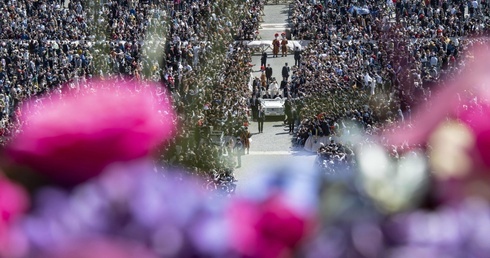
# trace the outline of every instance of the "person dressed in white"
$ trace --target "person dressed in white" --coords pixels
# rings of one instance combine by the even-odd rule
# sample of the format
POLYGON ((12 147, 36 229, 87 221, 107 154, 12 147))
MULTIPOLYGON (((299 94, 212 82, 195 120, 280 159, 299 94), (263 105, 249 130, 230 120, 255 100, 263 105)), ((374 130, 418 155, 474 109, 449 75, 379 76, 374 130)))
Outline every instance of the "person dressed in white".
POLYGON ((436 55, 434 54, 430 59, 430 63, 431 67, 436 67, 438 63, 438 59, 436 55))
POLYGON ((276 80, 274 80, 269 86, 269 94, 270 98, 275 98, 273 97, 278 96, 282 97, 281 91, 279 90, 279 86, 276 80))
POLYGON ((376 86, 376 82, 375 80, 371 80, 370 87, 371 88, 370 91, 370 95, 374 95, 375 93, 376 86))
POLYGON ((371 82, 372 82, 372 78, 369 74, 369 73, 366 72, 366 73, 364 77, 364 86, 365 88, 369 87, 371 82))

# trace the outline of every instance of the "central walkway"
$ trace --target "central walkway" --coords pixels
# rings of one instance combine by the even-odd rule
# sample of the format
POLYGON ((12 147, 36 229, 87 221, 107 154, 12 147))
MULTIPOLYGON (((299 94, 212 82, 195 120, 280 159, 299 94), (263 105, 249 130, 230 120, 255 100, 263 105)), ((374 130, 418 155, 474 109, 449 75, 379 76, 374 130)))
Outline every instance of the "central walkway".
MULTIPOLYGON (((264 167, 268 167, 279 164, 285 164, 288 162, 304 162, 306 166, 313 165, 315 155, 309 153, 294 151, 291 148, 291 136, 288 132, 288 129, 281 118, 264 122, 264 130, 262 134, 258 134, 258 126, 256 122, 251 122, 249 129, 253 136, 251 144, 250 154, 242 156, 242 167, 235 169, 235 176, 238 181, 238 190, 240 190, 241 186, 260 174, 265 173, 264 167)), ((289 5, 265 5, 263 20, 259 34, 262 41, 272 41, 276 33, 280 34, 288 29, 288 21, 289 5)), ((291 51, 287 57, 281 57, 273 58, 270 48, 265 52, 268 53, 267 64, 271 64, 273 71, 273 75, 279 82, 282 78, 281 73, 282 68, 287 62, 290 67, 294 65, 294 57, 291 51)), ((261 53, 259 52, 252 57, 252 61, 254 65, 253 70, 252 77, 260 77, 260 63, 261 53)))

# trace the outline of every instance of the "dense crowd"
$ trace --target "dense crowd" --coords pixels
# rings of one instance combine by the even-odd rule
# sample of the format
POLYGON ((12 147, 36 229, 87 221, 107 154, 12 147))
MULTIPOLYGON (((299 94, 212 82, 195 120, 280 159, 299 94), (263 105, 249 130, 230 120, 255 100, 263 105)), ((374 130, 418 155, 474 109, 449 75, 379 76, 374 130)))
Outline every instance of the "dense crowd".
POLYGON ((469 1, 467 7, 451 1, 401 1, 381 3, 374 1, 323 1, 335 9, 319 17, 314 14, 325 9, 318 1, 295 1, 293 18, 305 23, 308 14, 314 22, 297 30, 298 36, 321 35, 301 52, 301 59, 284 78, 283 92, 288 123, 296 145, 319 154, 316 163, 327 175, 352 174, 348 180, 333 180, 297 160, 265 169, 236 195, 225 199, 205 191, 195 181, 173 171, 158 174, 153 158, 171 165, 183 165, 192 173, 210 175, 205 187, 234 192, 231 160, 225 158, 233 141, 247 130, 251 51, 240 44, 232 43, 234 39, 247 39, 255 27, 263 4, 259 1, 108 1, 99 6, 96 2, 72 1, 68 4, 41 0, 2 2, 0 98, 4 139, 14 136, 1 154, 0 194, 0 253, 2 257, 293 257, 489 257, 488 235, 484 225, 490 225, 488 191, 490 184, 489 108, 482 99, 488 98, 487 69, 473 65, 489 64, 490 54, 488 45, 474 56, 465 50, 487 39, 466 36, 482 31, 481 20, 488 12, 486 2, 469 1), (455 98, 430 100, 443 80, 471 83, 448 93, 468 94, 460 104, 455 98), (422 136, 406 134, 403 129, 412 127, 412 109, 416 106, 431 110, 427 125, 418 123, 422 136), (389 133, 417 144, 431 144, 427 151, 406 144, 389 146, 389 133), (319 33, 327 22, 341 26, 341 32, 331 36, 319 33), (165 139, 170 142, 162 148, 164 157, 151 157, 152 149, 165 139), (31 123, 23 132, 13 132, 11 124, 31 123), (72 98, 58 98, 63 83, 72 98), (91 88, 90 78, 110 78, 91 88), (455 107, 462 103, 468 105, 458 112, 455 107), (432 24, 443 24, 440 33, 432 24), (152 81, 163 82, 155 88, 152 81), (399 128, 389 127, 397 121, 399 128), (32 97, 42 93, 45 98, 32 97))
POLYGON ((175 138, 164 148, 168 153, 165 157, 165 162, 171 164, 183 164, 199 173, 226 170, 233 164, 222 158, 223 142, 211 141, 210 134, 219 130, 228 136, 237 136, 247 120, 247 109, 245 97, 249 75, 250 50, 232 41, 253 37, 258 27, 263 5, 262 1, 161 1, 105 1, 98 3, 94 1, 16 1, 0 3, 2 24, 0 32, 0 93, 2 141, 6 140, 15 133, 16 107, 25 100, 39 94, 49 95, 49 91, 60 91, 63 85, 76 90, 88 80, 99 77, 115 77, 122 81, 149 81, 162 82, 161 92, 167 90, 171 92, 175 109, 180 113, 177 122, 179 129, 175 138))
POLYGON ((400 36, 412 38, 422 38, 435 37, 440 34, 452 37, 460 37, 470 35, 487 35, 489 22, 486 18, 490 14, 490 10, 486 1, 456 1, 446 0, 440 1, 436 0, 416 1, 379 1, 375 0, 353 1, 304 1, 296 0, 292 9, 292 34, 295 39, 348 40, 377 40, 400 36))
MULTIPOLYGON (((301 63, 292 69, 293 73, 288 85, 293 106, 299 114, 296 133, 292 144, 313 152, 319 151, 319 157, 335 157, 350 156, 348 151, 325 156, 325 148, 333 137, 339 146, 350 145, 345 142, 337 142, 337 138, 346 133, 352 131, 351 122, 359 124, 365 134, 379 136, 394 122, 400 121, 407 127, 411 126, 413 107, 431 108, 430 97, 442 81, 450 81, 458 76, 465 63, 466 56, 465 51, 474 44, 486 42, 488 6, 484 3, 445 1, 358 1, 328 1, 324 4, 317 1, 296 1, 292 7, 292 35, 297 39, 306 39, 311 40, 310 44, 301 51, 301 63)), ((392 155, 397 156, 396 147, 392 155)))

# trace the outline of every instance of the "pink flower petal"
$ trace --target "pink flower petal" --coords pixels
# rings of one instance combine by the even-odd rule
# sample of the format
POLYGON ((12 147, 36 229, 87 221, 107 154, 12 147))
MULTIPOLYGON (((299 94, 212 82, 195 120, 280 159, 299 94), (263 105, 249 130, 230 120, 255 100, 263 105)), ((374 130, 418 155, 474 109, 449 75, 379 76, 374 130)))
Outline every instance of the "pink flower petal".
POLYGON ((42 99, 43 107, 33 101, 23 106, 22 120, 23 124, 22 131, 8 147, 8 153, 15 162, 29 167, 36 171, 45 175, 62 184, 77 184, 97 175, 110 163, 135 159, 147 155, 162 141, 171 137, 174 131, 174 113, 169 102, 165 100, 165 95, 156 97, 156 85, 140 85, 136 83, 110 81, 93 81, 94 87, 83 87, 80 93, 67 92, 42 99))

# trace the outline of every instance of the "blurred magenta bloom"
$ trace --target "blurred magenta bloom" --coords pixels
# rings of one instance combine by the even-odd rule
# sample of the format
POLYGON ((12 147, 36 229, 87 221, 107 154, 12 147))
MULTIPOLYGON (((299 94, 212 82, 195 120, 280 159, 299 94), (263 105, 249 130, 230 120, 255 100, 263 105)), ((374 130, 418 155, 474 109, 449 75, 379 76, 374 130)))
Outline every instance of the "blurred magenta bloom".
POLYGON ((12 230, 13 223, 23 215, 27 210, 29 206, 29 200, 25 191, 19 186, 0 176, 0 257, 7 257, 14 252, 16 246, 14 233, 12 230))
POLYGON ((232 245, 242 257, 264 258, 283 257, 292 257, 294 250, 308 234, 312 227, 311 219, 297 212, 288 205, 286 200, 284 200, 285 196, 279 195, 274 195, 259 203, 243 199, 237 199, 230 204, 229 217, 231 221, 232 245))
POLYGON ((407 127, 399 123, 394 126, 384 135, 390 144, 399 145, 406 143, 410 145, 424 144, 428 139, 434 130, 448 117, 457 117, 461 107, 469 104, 475 96, 467 93, 472 92, 481 99, 489 99, 490 91, 487 85, 490 80, 490 73, 487 71, 490 66, 490 50, 488 44, 480 44, 471 48, 468 53, 471 53, 471 58, 466 58, 460 74, 453 80, 437 87, 442 90, 434 93, 430 101, 430 107, 422 106, 414 108, 413 122, 411 127, 407 127))
POLYGON ((103 257, 126 258, 132 258, 136 257, 141 258, 157 258, 158 256, 139 243, 125 240, 105 239, 91 239, 89 240, 85 240, 75 241, 60 248, 40 255, 36 255, 35 257, 42 258, 99 258, 103 257))
POLYGON ((55 94, 37 101, 29 102, 22 107, 20 134, 16 136, 8 147, 7 152, 16 163, 27 166, 36 171, 45 175, 59 183, 71 185, 82 182, 97 175, 110 163, 130 160, 146 156, 162 141, 171 137, 174 131, 173 120, 175 116, 168 98, 165 94, 157 93, 157 86, 149 84, 142 85, 136 82, 129 82, 109 80, 92 81, 91 83, 77 92, 72 91, 55 94))
POLYGON ((0 229, 4 225, 10 223, 24 213, 28 209, 29 205, 29 201, 26 193, 23 188, 19 186, 0 176, 0 229))
POLYGON ((490 115, 490 107, 487 105, 483 105, 478 107, 471 107, 459 116, 461 121, 468 125, 473 134, 475 139, 474 148, 472 155, 471 155, 474 159, 474 166, 476 170, 480 164, 487 168, 490 167, 490 120, 488 119, 490 115))

